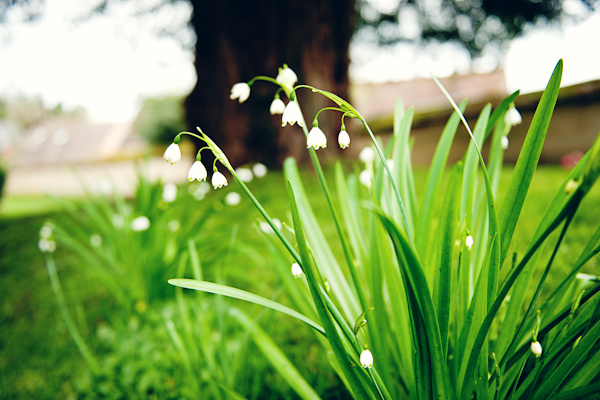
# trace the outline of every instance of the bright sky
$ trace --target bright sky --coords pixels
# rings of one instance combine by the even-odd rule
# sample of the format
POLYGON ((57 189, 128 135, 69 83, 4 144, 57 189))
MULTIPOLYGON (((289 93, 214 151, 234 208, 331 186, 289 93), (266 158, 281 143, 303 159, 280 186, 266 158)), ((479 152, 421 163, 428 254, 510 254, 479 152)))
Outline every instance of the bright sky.
MULTIPOLYGON (((34 23, 8 23, 0 27, 0 97, 23 95, 30 97, 41 96, 46 105, 51 107, 60 102, 66 109, 80 105, 86 108, 91 118, 97 121, 125 121, 135 119, 141 99, 147 96, 188 93, 195 83, 192 53, 182 47, 174 37, 156 37, 157 20, 178 23, 189 18, 189 7, 170 9, 160 16, 130 17, 134 11, 129 4, 138 2, 125 2, 111 8, 102 16, 94 16, 82 23, 73 23, 74 18, 84 13, 78 0, 46 0, 42 18, 34 23)), ((509 92, 519 88, 524 93, 543 89, 558 59, 564 58, 563 86, 600 78, 600 54, 597 50, 597 40, 600 36, 600 12, 577 24, 564 24, 562 29, 548 29, 529 32, 526 36, 511 43, 503 62, 509 92)), ((406 45, 384 50, 375 50, 353 45, 351 52, 353 63, 350 70, 353 81, 357 82, 407 79, 432 74, 442 77, 456 72, 463 73, 468 71, 468 58, 451 46, 436 46, 418 54, 406 45)), ((475 70, 482 72, 489 70, 491 65, 485 58, 476 64, 475 70)), ((157 0, 144 0, 147 4, 157 0)))

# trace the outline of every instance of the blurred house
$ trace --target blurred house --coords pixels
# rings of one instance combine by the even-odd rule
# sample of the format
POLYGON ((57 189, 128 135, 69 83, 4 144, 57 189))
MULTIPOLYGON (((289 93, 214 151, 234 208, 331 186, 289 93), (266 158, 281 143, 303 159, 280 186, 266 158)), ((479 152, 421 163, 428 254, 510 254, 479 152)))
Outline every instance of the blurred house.
MULTIPOLYGON (((429 164, 444 126, 453 110, 443 94, 431 78, 412 81, 375 84, 354 85, 351 91, 352 96, 351 101, 367 120, 373 130, 384 138, 391 133, 393 108, 397 98, 401 98, 405 108, 415 106, 415 114, 411 136, 414 140, 412 159, 414 163, 424 165, 429 164)), ((584 153, 591 147, 600 129, 600 80, 561 88, 558 101, 549 128, 540 161, 542 163, 560 163, 563 159, 571 157, 577 158, 577 154, 584 153)), ((482 108, 490 101, 495 108, 507 94, 503 71, 499 70, 486 74, 476 74, 439 79, 457 103, 466 98, 470 101, 464 114, 472 128, 482 108)), ((505 153, 505 162, 516 162, 542 92, 519 95, 514 103, 523 116, 523 123, 512 128, 509 138, 510 144, 505 153)), ((468 134, 461 124, 457 133, 448 162, 454 162, 462 157, 469 142, 468 134)), ((353 151, 357 152, 369 142, 365 136, 353 142, 353 151)))
POLYGON ((4 194, 35 194, 78 195, 84 192, 82 181, 91 191, 106 190, 108 181, 110 186, 128 196, 133 192, 139 171, 145 173, 150 179, 177 182, 185 179, 191 161, 177 164, 171 168, 162 161, 162 154, 153 154, 153 148, 150 143, 134 132, 130 123, 114 124, 94 124, 84 118, 59 117, 48 119, 15 136, 11 144, 5 146, 4 157, 9 168, 9 172, 4 194))

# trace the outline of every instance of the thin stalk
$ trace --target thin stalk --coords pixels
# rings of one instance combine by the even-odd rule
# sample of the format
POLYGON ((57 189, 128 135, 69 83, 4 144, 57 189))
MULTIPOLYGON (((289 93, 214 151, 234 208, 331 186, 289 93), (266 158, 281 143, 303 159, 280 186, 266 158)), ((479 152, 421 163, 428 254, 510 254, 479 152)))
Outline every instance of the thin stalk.
POLYGON ((55 263, 53 258, 50 254, 46 254, 46 264, 47 270, 56 299, 64 322, 78 349, 84 358, 94 376, 100 376, 100 369, 96 360, 81 336, 70 315, 67 307, 66 302, 58 276, 55 263))
MULTIPOLYGON (((311 147, 309 151, 310 156, 327 201, 331 213, 341 242, 346 260, 356 291, 358 295, 362 310, 366 310, 368 307, 368 302, 360 281, 360 277, 354 263, 354 259, 347 240, 342 228, 341 223, 333 203, 329 189, 319 160, 315 149, 311 147)), ((302 115, 303 123, 301 127, 307 138, 309 133, 303 116, 302 115)))

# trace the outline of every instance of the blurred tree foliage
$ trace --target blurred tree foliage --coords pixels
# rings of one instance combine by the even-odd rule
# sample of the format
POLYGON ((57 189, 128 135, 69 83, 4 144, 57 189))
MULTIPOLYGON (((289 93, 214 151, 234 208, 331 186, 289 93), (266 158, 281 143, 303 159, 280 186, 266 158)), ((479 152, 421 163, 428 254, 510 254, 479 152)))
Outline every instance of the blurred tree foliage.
MULTIPOLYGON (((229 100, 229 90, 234 83, 251 79, 255 75, 276 75, 278 67, 287 62, 297 73, 301 81, 332 91, 347 99, 349 46, 353 34, 384 45, 400 42, 454 41, 464 46, 472 56, 478 56, 491 44, 499 46, 507 40, 519 36, 529 24, 547 21, 559 22, 572 15, 573 8, 593 10, 599 0, 291 0, 260 0, 250 1, 228 0, 211 1, 193 0, 158 0, 139 3, 141 12, 154 12, 166 7, 184 3, 192 7, 190 24, 196 35, 195 60, 198 82, 185 101, 188 130, 199 126, 221 146, 235 166, 257 160, 272 166, 281 163, 286 156, 292 155, 301 161, 305 156, 303 135, 282 131, 279 118, 269 116, 268 109, 275 89, 264 84, 253 85, 251 98, 243 106, 229 100)), ((40 0, 0 0, 0 23, 11 5, 18 4, 33 17, 38 14, 40 0)), ((336 132, 340 123, 338 116, 329 118, 330 114, 321 118, 320 125, 325 132, 336 132)), ((89 13, 103 12, 109 5, 132 0, 98 0, 92 3, 89 13)), ((304 109, 307 116, 314 115, 314 111, 328 103, 318 100, 312 109, 304 109)), ((161 34, 171 30, 164 26, 158 29, 161 34)))
POLYGON ((149 98, 144 100, 140 111, 133 125, 133 130, 156 144, 168 144, 172 142, 175 134, 182 131, 186 130, 185 115, 183 107, 183 98, 176 96, 168 96, 159 98, 149 98))

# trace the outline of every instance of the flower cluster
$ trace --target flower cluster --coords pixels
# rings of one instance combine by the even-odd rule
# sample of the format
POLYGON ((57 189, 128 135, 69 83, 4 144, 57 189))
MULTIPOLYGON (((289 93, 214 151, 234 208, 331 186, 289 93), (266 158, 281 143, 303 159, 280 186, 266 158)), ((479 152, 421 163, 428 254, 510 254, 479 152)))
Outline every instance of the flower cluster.
MULTIPOLYGON (((257 77, 249 82, 240 82, 233 85, 230 97, 233 100, 238 99, 240 104, 249 98, 251 85, 258 79, 270 81, 279 85, 280 89, 276 93, 269 110, 271 115, 282 114, 282 128, 288 125, 293 125, 297 123, 299 127, 304 127, 305 122, 299 105, 295 95, 295 85, 298 80, 296 73, 285 64, 279 71, 275 79, 264 77, 257 77), (279 94, 282 91, 286 93, 290 100, 286 106, 279 94)), ((315 121, 311 130, 307 136, 307 148, 319 149, 327 147, 327 139, 322 130, 317 127, 317 119, 315 116, 315 121)), ((343 116, 342 119, 342 127, 338 135, 338 143, 341 149, 345 149, 349 147, 350 143, 350 137, 343 123, 343 116)), ((343 109, 335 109, 338 111, 343 112, 345 117, 347 114, 343 109)))

